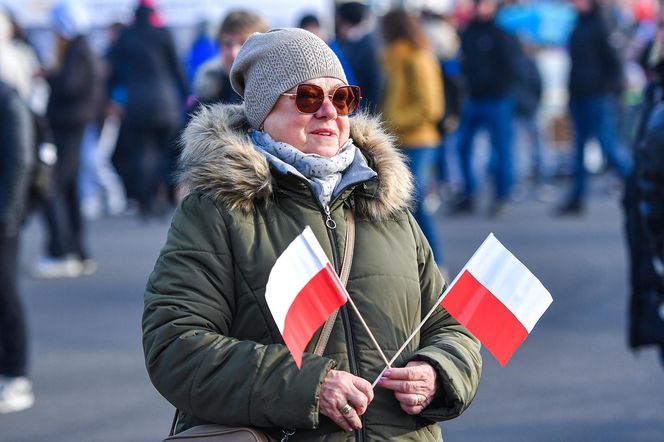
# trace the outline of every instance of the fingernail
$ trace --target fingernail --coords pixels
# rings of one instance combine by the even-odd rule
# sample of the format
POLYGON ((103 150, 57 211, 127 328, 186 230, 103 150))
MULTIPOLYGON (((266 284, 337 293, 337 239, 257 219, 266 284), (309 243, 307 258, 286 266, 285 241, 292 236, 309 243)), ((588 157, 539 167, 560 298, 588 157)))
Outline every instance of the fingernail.
POLYGON ((383 385, 385 382, 385 378, 382 377, 378 380, 377 385, 383 385))
POLYGON ((388 377, 392 374, 391 373, 389 370, 386 370, 383 374, 383 376, 388 377))

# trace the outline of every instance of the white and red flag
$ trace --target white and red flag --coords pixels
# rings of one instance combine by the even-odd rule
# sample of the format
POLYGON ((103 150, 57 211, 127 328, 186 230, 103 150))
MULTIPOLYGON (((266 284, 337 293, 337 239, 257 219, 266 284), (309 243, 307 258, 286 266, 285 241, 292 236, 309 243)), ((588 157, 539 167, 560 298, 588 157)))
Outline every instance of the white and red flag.
POLYGON ((311 229, 307 226, 303 232, 295 238, 277 259, 270 273, 266 287, 265 299, 274 319, 298 367, 301 367, 303 353, 315 332, 327 319, 332 313, 347 301, 346 291, 311 229))
POLYGON ((441 306, 478 338, 497 359, 503 367, 527 337, 539 319, 553 301, 552 297, 539 280, 508 250, 491 233, 489 235, 477 250, 442 296, 441 306))

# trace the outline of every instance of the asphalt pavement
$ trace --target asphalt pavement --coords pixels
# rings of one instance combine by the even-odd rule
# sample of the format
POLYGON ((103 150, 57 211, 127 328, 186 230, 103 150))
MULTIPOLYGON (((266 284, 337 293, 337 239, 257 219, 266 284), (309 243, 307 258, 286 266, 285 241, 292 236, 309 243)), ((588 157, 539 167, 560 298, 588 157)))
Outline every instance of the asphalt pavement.
MULTIPOLYGON (((441 209, 438 213, 447 268, 454 276, 490 231, 535 273, 551 293, 555 301, 505 368, 483 349, 484 374, 475 401, 461 417, 443 424, 445 442, 508 441, 664 441, 664 370, 654 349, 633 353, 626 346, 627 266, 622 214, 616 196, 607 194, 600 185, 583 216, 561 220, 550 215, 552 205, 532 197, 510 204, 498 218, 488 218, 482 210, 473 216, 453 217, 441 209)), ((158 442, 168 432, 173 408, 152 388, 143 363, 140 323, 144 284, 165 239, 169 221, 143 223, 130 216, 90 222, 88 232, 91 249, 100 266, 97 274, 77 279, 45 281, 28 278, 27 270, 38 258, 43 240, 42 226, 33 219, 24 234, 22 262, 26 270, 21 282, 30 330, 31 373, 37 400, 32 410, 0 416, 0 442, 158 442)))

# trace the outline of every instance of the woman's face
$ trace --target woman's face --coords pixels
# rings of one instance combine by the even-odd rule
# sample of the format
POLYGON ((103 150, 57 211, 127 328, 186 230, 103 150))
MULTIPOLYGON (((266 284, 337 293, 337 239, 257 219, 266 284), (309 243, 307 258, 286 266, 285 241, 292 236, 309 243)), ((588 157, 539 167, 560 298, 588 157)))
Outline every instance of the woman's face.
MULTIPOLYGON (((341 146, 345 144, 349 138, 349 121, 348 116, 339 116, 328 95, 339 86, 345 85, 339 78, 322 77, 306 81, 305 83, 320 86, 325 92, 325 99, 320 109, 314 114, 305 114, 299 113, 296 107, 295 100, 288 96, 281 96, 263 124, 263 131, 269 134, 274 140, 287 143, 307 154, 317 154, 321 156, 330 157, 335 155, 341 146)), ((288 93, 295 93, 296 88, 292 88, 288 93)))

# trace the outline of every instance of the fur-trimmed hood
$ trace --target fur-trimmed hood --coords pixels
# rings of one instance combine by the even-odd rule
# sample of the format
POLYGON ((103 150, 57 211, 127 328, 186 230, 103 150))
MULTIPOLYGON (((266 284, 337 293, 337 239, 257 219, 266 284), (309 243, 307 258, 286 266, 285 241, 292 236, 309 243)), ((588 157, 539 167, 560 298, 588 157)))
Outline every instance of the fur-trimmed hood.
MULTIPOLYGON (((274 191, 274 180, 267 159, 253 147, 251 141, 246 135, 250 127, 241 105, 229 105, 218 104, 201 108, 192 119, 182 135, 183 148, 179 163, 179 182, 190 191, 206 193, 215 200, 229 208, 250 212, 257 203, 269 201, 274 191)), ((373 220, 385 220, 410 206, 413 192, 413 181, 403 156, 393 144, 393 138, 385 132, 378 119, 358 114, 350 119, 350 136, 367 158, 369 164, 377 173, 377 188, 373 196, 355 195, 356 211, 373 220)))

